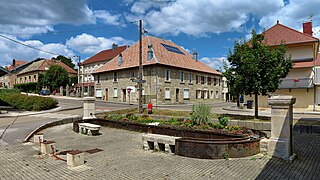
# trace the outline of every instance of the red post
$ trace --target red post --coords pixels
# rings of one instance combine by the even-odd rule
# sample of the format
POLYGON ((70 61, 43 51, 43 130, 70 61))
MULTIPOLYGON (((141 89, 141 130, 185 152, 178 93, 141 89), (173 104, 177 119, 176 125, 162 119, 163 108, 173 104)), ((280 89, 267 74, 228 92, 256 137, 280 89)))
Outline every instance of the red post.
POLYGON ((152 114, 152 110, 153 106, 151 102, 151 100, 148 104, 148 114, 152 114))

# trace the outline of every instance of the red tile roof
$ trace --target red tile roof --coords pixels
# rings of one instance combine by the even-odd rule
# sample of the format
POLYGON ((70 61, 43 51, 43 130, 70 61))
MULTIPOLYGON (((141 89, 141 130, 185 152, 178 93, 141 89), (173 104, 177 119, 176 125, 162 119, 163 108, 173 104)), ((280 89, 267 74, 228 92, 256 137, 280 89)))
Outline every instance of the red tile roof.
MULTIPOLYGON (((212 68, 205 64, 200 61, 195 61, 191 55, 182 48, 175 44, 173 42, 150 36, 142 39, 143 48, 142 53, 142 57, 143 65, 147 65, 156 64, 166 65, 174 67, 197 71, 219 75, 221 75, 221 73, 212 68), (152 45, 154 56, 150 61, 147 61, 148 42, 148 38, 152 45), (164 47, 161 43, 169 45, 179 49, 179 50, 185 54, 180 54, 169 51, 164 47)), ((118 64, 118 55, 95 72, 97 73, 122 69, 126 68, 139 67, 139 41, 126 50, 122 52, 122 63, 120 67, 118 64)))
POLYGON ((103 61, 107 61, 112 59, 119 54, 124 51, 127 47, 128 46, 121 46, 114 49, 115 50, 111 49, 105 50, 98 53, 86 60, 81 64, 87 65, 85 64, 87 64, 99 62, 103 61))
POLYGON ((265 35, 265 39, 266 43, 267 44, 271 46, 278 45, 282 42, 285 44, 293 44, 310 42, 319 41, 319 39, 293 29, 278 23, 272 27, 264 32, 262 33, 265 35))
POLYGON ((22 65, 27 63, 28 62, 24 61, 15 60, 15 66, 13 66, 13 64, 7 67, 7 68, 9 71, 13 70, 13 69, 18 67, 22 65))
POLYGON ((62 62, 57 60, 51 60, 46 59, 42 60, 34 62, 27 67, 18 74, 23 74, 28 72, 39 71, 46 71, 50 66, 55 65, 61 66, 63 68, 68 71, 69 74, 77 74, 77 72, 62 62))

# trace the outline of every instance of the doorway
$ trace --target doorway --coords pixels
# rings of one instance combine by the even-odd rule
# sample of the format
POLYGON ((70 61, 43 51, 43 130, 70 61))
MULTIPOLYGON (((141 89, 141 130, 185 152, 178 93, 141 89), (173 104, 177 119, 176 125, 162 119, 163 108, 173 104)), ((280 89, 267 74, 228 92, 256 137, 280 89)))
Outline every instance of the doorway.
POLYGON ((179 89, 177 87, 176 92, 176 102, 179 102, 179 89))
POLYGON ((106 87, 105 92, 105 101, 108 101, 108 89, 106 87))
POLYGON ((126 96, 127 90, 126 89, 122 89, 123 93, 123 102, 126 102, 126 96))

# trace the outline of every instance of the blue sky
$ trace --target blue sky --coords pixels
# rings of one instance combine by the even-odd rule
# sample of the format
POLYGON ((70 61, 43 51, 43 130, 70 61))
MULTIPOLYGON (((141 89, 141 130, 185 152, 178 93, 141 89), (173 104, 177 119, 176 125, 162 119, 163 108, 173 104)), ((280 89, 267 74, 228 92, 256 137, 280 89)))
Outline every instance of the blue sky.
MULTIPOLYGON (((170 40, 181 46, 191 53, 195 51, 199 53, 199 59, 217 70, 222 66, 222 61, 228 56, 228 49, 233 47, 234 41, 240 38, 250 39, 250 32, 253 27, 259 32, 269 28, 275 24, 278 19, 282 24, 301 31, 303 23, 312 15, 314 36, 320 37, 320 0, 240 0, 231 0, 227 1, 219 0, 86 0, 52 0, 48 1, 34 0, 0 0, 1 11, 0 16, 0 34, 42 50, 71 57, 75 55, 80 55, 82 60, 86 59, 102 50, 111 48, 112 42, 121 45, 131 45, 139 39, 138 23, 131 23, 142 18, 144 27, 149 33, 147 34, 170 40)), ((26 47, 0 37, 0 66, 10 65, 13 59, 30 61, 40 57, 49 58, 55 55, 49 54, 26 47)))

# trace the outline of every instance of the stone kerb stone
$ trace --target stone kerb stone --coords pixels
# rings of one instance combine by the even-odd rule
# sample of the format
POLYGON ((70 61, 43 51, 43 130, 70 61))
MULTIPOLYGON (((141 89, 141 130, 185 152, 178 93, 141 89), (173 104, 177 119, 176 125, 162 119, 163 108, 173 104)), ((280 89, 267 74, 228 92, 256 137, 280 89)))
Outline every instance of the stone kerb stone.
POLYGON ((275 157, 282 158, 288 160, 293 155, 292 148, 292 132, 293 110, 293 105, 297 100, 291 96, 274 96, 268 99, 268 104, 271 105, 272 110, 271 111, 271 137, 268 142, 268 154, 269 154, 275 157))
POLYGON ((95 115, 95 98, 93 97, 84 97, 83 100, 84 104, 83 105, 83 120, 91 119, 95 119, 96 118, 95 115))

